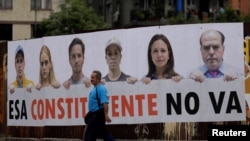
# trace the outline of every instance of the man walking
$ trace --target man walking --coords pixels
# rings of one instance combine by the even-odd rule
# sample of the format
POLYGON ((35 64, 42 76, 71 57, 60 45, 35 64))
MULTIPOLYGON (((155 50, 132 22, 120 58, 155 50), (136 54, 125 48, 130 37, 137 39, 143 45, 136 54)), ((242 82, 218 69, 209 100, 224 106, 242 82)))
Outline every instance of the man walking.
POLYGON ((106 87, 101 82, 102 75, 100 71, 94 70, 91 75, 91 83, 92 83, 94 87, 91 91, 89 95, 88 106, 89 111, 85 119, 86 124, 84 136, 84 141, 95 141, 98 136, 98 135, 105 141, 116 141, 108 131, 106 126, 106 122, 111 122, 111 120, 108 114, 108 104, 109 104, 106 87))

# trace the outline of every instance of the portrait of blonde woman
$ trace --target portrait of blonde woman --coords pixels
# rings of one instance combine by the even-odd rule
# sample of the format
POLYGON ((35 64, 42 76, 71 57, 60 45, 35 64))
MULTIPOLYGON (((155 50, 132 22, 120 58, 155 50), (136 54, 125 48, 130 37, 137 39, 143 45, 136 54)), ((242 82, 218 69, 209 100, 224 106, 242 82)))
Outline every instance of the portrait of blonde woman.
POLYGON ((52 61, 50 49, 45 45, 44 44, 41 48, 40 52, 39 61, 40 65, 39 78, 39 83, 36 84, 35 87, 38 91, 39 90, 44 87, 48 87, 50 86, 54 88, 60 88, 61 86, 61 85, 56 79, 56 78, 52 61))

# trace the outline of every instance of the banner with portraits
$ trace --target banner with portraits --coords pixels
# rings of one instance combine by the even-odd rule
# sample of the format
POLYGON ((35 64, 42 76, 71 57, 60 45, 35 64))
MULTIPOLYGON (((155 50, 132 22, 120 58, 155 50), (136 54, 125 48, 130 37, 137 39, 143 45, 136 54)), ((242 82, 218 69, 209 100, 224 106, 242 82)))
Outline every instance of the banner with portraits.
POLYGON ((139 79, 133 84, 129 84, 125 81, 107 82, 103 82, 108 91, 109 101, 109 114, 112 120, 111 124, 159 123, 160 122, 199 122, 222 121, 240 121, 246 119, 245 103, 246 105, 245 88, 243 41, 243 23, 212 23, 210 24, 197 24, 175 25, 158 26, 100 31, 78 34, 58 36, 51 36, 35 39, 11 41, 8 42, 8 97, 7 114, 8 126, 36 126, 59 125, 84 125, 84 117, 88 110, 88 96, 94 86, 87 87, 83 84, 71 85, 68 90, 63 86, 64 82, 72 76, 72 65, 70 64, 69 47, 73 39, 77 38, 81 39, 85 46, 85 48, 82 71, 85 77, 90 77, 93 70, 99 70, 102 74, 102 76, 106 76, 109 71, 109 67, 105 50, 107 42, 113 38, 119 40, 121 47, 121 55, 120 70, 124 73, 139 79), (150 84, 145 84, 141 81, 147 74, 149 70, 148 49, 151 38, 157 34, 162 34, 166 36, 170 43, 172 48, 174 60, 174 70, 184 78, 180 81, 176 82, 171 79, 159 79, 151 80, 150 84), (229 69, 224 71, 233 76, 233 78, 226 79, 224 77, 218 78, 207 78, 202 82, 197 82, 190 78, 190 72, 200 66, 204 65, 204 59, 202 55, 200 36, 208 30, 216 30, 223 34, 224 38, 223 46, 224 50, 219 54, 212 52, 217 49, 219 45, 204 45, 208 52, 214 56, 222 56, 224 62, 228 64, 229 69), (43 87, 39 90, 34 87, 41 82, 43 66, 47 63, 40 60, 40 50, 45 44, 50 50, 52 64, 55 78, 62 85, 58 88, 54 88, 50 86, 43 87), (23 88, 17 88, 25 85, 14 84, 22 70, 25 75, 22 80, 32 81, 34 85, 23 88), (23 59, 17 59, 17 55, 20 50, 23 52, 23 59), (231 70, 236 70, 233 68, 238 68, 240 75, 235 76, 231 70), (23 63, 22 67, 19 63, 23 63))

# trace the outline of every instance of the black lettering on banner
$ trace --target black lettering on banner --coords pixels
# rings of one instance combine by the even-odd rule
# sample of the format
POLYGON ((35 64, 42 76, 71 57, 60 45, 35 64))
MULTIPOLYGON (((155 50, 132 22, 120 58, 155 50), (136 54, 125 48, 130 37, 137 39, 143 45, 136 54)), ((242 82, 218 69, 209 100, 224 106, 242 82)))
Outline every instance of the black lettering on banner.
POLYGON ((18 105, 19 105, 19 100, 16 100, 15 103, 15 109, 17 114, 15 115, 15 119, 19 119, 20 113, 18 105))
MULTIPOLYGON (((236 109, 238 113, 242 113, 242 111, 238 97, 237 92, 235 91, 231 91, 229 95, 229 99, 227 104, 227 108, 225 112, 228 113, 232 113, 230 112, 234 109, 236 109), (233 104, 234 102, 235 104, 235 105, 233 104)), ((225 91, 221 91, 219 95, 218 101, 216 101, 215 94, 213 92, 209 92, 209 95, 215 112, 217 114, 221 112, 221 108, 224 101, 225 91)))
POLYGON ((192 115, 197 113, 199 109, 199 98, 197 94, 193 92, 190 92, 186 95, 185 100, 185 106, 187 113, 191 114, 192 115), (194 105, 193 109, 191 109, 190 104, 190 99, 193 98, 194 100, 194 105))
POLYGON ((20 106, 19 104, 19 100, 13 101, 15 100, 10 100, 9 103, 9 119, 27 119, 27 112, 25 100, 22 100, 22 104, 20 106), (15 110, 16 114, 14 114, 14 112, 15 110), (20 108, 22 109, 19 109, 20 108))
POLYGON ((14 116, 12 112, 14 111, 13 107, 14 101, 13 100, 9 100, 9 119, 14 119, 14 116))
POLYGON ((167 111, 167 115, 171 115, 172 114, 171 107, 173 106, 174 109, 177 114, 181 114, 181 93, 177 93, 176 96, 176 102, 171 93, 167 93, 166 96, 166 103, 167 109, 166 107, 167 111))
POLYGON ((226 113, 231 113, 231 112, 233 109, 237 110, 238 113, 242 113, 242 111, 238 97, 237 92, 235 91, 231 91, 233 92, 230 92, 228 104, 227 108, 226 113), (235 105, 232 104, 235 103, 235 105))
POLYGON ((22 100, 22 105, 20 106, 22 106, 20 119, 27 119, 27 113, 25 100, 22 100))
MULTIPOLYGON (((166 96, 167 115, 171 115, 172 113, 172 106, 174 110, 175 110, 176 114, 182 114, 182 110, 181 106, 182 108, 181 97, 181 93, 177 93, 176 96, 176 101, 173 97, 171 93, 167 93, 166 96)), ((192 114, 192 115, 197 113, 199 109, 199 99, 198 95, 194 92, 189 92, 186 96, 184 101, 185 109, 187 113, 192 114), (194 106, 193 108, 189 107, 191 106, 190 102, 193 97, 194 102, 194 106)))
POLYGON ((209 95, 214 109, 215 113, 220 113, 221 108, 223 101, 225 93, 223 90, 221 93, 220 91, 218 103, 216 103, 216 100, 213 92, 209 92, 209 95))

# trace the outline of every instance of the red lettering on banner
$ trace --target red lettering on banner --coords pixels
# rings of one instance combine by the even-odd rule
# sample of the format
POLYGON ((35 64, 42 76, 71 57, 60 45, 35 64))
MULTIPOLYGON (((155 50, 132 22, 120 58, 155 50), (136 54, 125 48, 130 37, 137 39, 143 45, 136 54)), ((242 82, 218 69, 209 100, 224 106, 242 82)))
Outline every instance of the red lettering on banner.
POLYGON ((115 102, 118 101, 119 97, 117 96, 112 96, 112 101, 111 99, 112 103, 112 116, 117 117, 119 116, 119 112, 115 110, 117 109, 118 111, 119 106, 120 105, 115 102))
POLYGON ((63 104, 63 98, 59 98, 57 103, 58 109, 58 110, 62 113, 58 115, 58 118, 61 119, 63 118, 65 114, 64 109, 61 104, 62 102, 63 104))
POLYGON ((153 100, 157 98, 157 95, 155 94, 148 94, 148 109, 149 115, 158 115, 158 111, 153 109, 153 108, 157 106, 157 103, 153 101, 153 100))
POLYGON ((35 109, 34 111, 34 107, 36 104, 36 100, 33 100, 31 104, 31 114, 33 119, 36 120, 37 118, 36 114, 34 113, 35 109))
POLYGON ((134 105, 133 96, 132 95, 130 96, 129 97, 130 104, 128 101, 125 96, 121 96, 122 110, 122 116, 126 116, 125 111, 126 113, 125 109, 126 111, 126 108, 130 116, 134 116, 134 105))
POLYGON ((38 114, 37 112, 38 116, 38 119, 42 120, 44 115, 44 105, 42 100, 38 100, 37 110, 38 114))
POLYGON ((80 103, 82 103, 81 108, 82 106, 82 117, 86 117, 85 116, 87 112, 86 113, 86 108, 87 98, 80 98, 80 103))
POLYGON ((66 98, 66 102, 68 106, 67 105, 68 109, 67 112, 68 110, 68 117, 69 119, 73 117, 71 117, 72 114, 71 107, 72 109, 71 104, 73 103, 73 99, 71 98, 66 98))
POLYGON ((136 100, 138 100, 138 114, 139 116, 143 116, 143 103, 142 102, 144 98, 145 100, 145 95, 141 94, 142 95, 138 95, 134 96, 136 97, 136 100))
POLYGON ((46 99, 46 103, 45 101, 46 107, 46 112, 45 110, 46 114, 46 119, 47 119, 51 118, 48 116, 50 115, 53 120, 55 117, 55 99, 52 99, 50 103, 49 99, 46 99))
POLYGON ((31 102, 31 114, 33 119, 35 120, 50 119, 50 118, 53 119, 74 118, 84 118, 86 111, 87 98, 85 97, 81 98, 62 98, 54 99, 56 98, 50 99, 36 99, 31 102), (82 112, 81 117, 79 117, 79 111, 81 114, 82 112), (80 112, 79 110, 80 108, 80 112))
MULTIPOLYGON (((36 99, 32 101, 31 109, 31 113, 32 117, 35 120, 52 119, 63 119, 68 118, 66 119, 79 118, 84 118, 86 113, 87 105, 87 97, 82 97, 84 98, 63 98, 41 99, 36 99)), ((135 94, 133 95, 117 95, 109 96, 111 102, 112 110, 112 117, 117 117, 122 116, 120 117, 132 116, 130 117, 137 116, 151 116, 158 115, 156 98, 157 100, 157 94, 135 94)))
POLYGON ((78 101, 76 97, 75 100, 75 117, 78 118, 79 118, 78 109, 78 101))
POLYGON ((138 111, 138 116, 154 115, 158 115, 158 113, 157 109, 155 109, 157 106, 157 104, 155 100, 157 98, 157 94, 139 94, 135 95, 121 95, 120 97, 116 95, 114 96, 110 96, 111 102, 112 117, 116 117, 123 116, 121 117, 131 116, 135 116, 135 111, 138 111), (149 113, 143 113, 144 109, 142 108, 148 108, 145 110, 149 113), (136 103, 137 105, 137 110, 136 107, 136 103), (145 104, 147 105, 144 105, 145 104))

